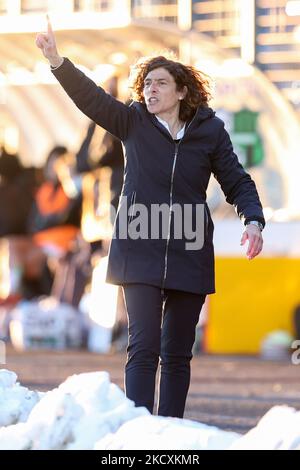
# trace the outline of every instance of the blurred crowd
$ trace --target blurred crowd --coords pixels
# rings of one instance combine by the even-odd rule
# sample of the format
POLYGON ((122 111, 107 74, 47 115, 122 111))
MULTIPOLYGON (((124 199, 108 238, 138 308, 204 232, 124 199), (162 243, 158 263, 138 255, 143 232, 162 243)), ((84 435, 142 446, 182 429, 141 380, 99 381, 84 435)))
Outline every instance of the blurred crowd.
MULTIPOLYGON (((124 159, 121 142, 109 133, 104 133, 96 159, 91 157, 91 145, 95 132, 95 124, 90 122, 85 137, 77 153, 72 153, 66 147, 58 145, 53 147, 47 156, 43 168, 23 167, 18 154, 9 154, 4 147, 0 149, 0 315, 14 307, 22 300, 32 300, 44 296, 54 297, 59 302, 78 307, 84 294, 91 284, 93 270, 101 258, 107 256, 108 242, 95 232, 89 237, 84 236, 84 227, 85 221, 94 217, 96 225, 101 207, 103 192, 101 185, 101 170, 109 167, 110 207, 114 208, 109 218, 112 226, 123 182, 124 159)), ((113 334, 117 337, 125 330, 126 322, 122 297, 119 292, 118 301, 118 311, 113 334)))

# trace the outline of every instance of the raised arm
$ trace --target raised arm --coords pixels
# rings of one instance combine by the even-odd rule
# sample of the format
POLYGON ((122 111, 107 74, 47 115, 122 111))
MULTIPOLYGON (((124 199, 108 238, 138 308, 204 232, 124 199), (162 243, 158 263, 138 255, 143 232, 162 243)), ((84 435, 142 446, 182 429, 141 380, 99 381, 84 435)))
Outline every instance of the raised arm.
POLYGON ((136 114, 133 109, 120 102, 99 87, 81 71, 74 66, 70 60, 60 56, 57 49, 55 37, 49 17, 47 15, 47 33, 41 33, 37 35, 36 42, 37 47, 41 49, 45 57, 49 60, 53 73, 67 93, 81 111, 96 123, 114 135, 121 140, 126 140, 136 118, 136 114))

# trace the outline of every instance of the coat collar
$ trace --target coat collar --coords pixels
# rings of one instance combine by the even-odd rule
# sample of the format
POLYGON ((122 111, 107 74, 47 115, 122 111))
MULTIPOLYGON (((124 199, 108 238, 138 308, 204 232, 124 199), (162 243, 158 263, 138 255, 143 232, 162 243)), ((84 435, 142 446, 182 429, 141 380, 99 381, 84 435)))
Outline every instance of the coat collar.
MULTIPOLYGON (((202 122, 215 116, 215 112, 209 107, 200 106, 198 107, 194 116, 190 121, 186 123, 186 133, 192 129, 196 127, 202 122)), ((144 103, 136 102, 135 101, 131 103, 131 106, 135 107, 139 112, 147 117, 168 139, 173 141, 172 137, 165 127, 159 122, 153 114, 149 113, 144 103)))
MULTIPOLYGON (((215 116, 215 111, 211 108, 209 107, 199 106, 196 111, 195 116, 191 119, 190 123, 192 121, 199 123, 209 118, 211 118, 215 116)), ((149 119, 154 119, 154 115, 148 112, 148 111, 145 104, 143 103, 137 102, 135 101, 131 103, 131 106, 135 107, 139 111, 151 118, 149 119)), ((188 121, 187 126, 189 123, 188 121)))

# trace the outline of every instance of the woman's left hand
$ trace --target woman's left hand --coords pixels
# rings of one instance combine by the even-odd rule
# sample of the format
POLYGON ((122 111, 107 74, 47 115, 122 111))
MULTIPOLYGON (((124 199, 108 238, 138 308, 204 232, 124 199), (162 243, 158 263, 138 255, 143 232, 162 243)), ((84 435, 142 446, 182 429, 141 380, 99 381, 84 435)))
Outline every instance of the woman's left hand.
POLYGON ((249 260, 250 260, 256 257, 262 250, 263 245, 263 241, 262 234, 260 230, 256 225, 252 224, 248 224, 242 235, 241 241, 241 245, 245 244, 246 240, 248 240, 248 247, 246 255, 249 260))

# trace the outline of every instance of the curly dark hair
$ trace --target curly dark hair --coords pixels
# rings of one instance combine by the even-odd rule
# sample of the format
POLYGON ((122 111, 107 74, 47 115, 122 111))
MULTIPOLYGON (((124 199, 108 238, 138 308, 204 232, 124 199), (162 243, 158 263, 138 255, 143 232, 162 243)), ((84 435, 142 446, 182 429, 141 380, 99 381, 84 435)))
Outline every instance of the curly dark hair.
POLYGON ((152 71, 161 67, 167 70, 174 78, 178 91, 182 91, 185 85, 187 88, 187 94, 180 104, 179 118, 184 122, 190 120, 198 107, 208 107, 208 103, 211 98, 211 92, 210 77, 204 73, 195 69, 193 66, 183 64, 170 58, 168 53, 168 56, 163 55, 157 56, 144 57, 138 60, 136 64, 132 66, 130 79, 131 83, 130 87, 132 90, 132 98, 136 101, 143 103, 145 102, 143 94, 144 86, 144 81, 147 75, 152 71))

